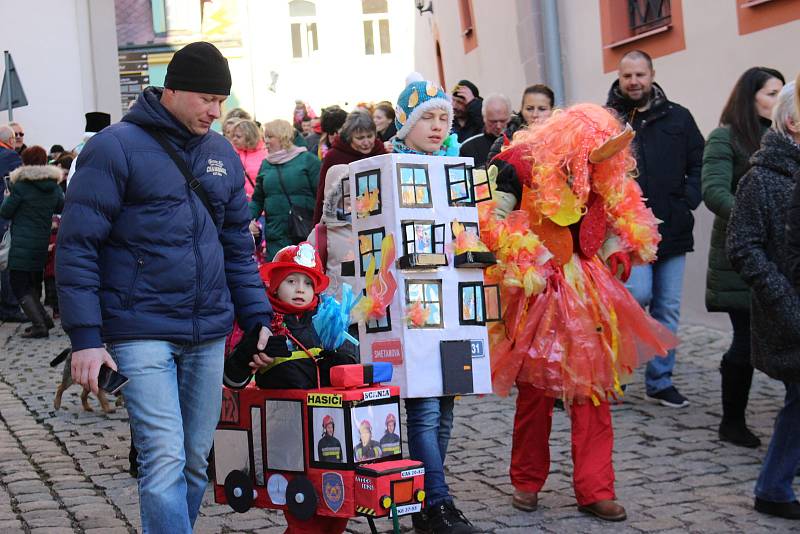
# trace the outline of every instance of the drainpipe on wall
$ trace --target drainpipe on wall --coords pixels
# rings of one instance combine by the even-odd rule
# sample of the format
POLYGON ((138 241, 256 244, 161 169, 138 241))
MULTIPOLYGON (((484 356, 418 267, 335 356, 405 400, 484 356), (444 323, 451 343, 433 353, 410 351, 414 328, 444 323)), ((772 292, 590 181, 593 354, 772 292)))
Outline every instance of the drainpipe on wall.
POLYGON ((565 91, 563 73, 563 67, 561 50, 557 0, 534 0, 534 4, 539 3, 541 8, 541 23, 545 60, 545 78, 547 85, 555 92, 556 106, 563 107, 565 100, 565 91))

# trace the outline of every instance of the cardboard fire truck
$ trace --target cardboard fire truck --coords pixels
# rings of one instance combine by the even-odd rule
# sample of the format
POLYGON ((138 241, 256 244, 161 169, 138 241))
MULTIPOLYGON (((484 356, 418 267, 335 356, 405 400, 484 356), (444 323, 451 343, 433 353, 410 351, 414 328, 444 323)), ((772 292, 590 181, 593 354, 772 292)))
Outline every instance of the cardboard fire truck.
POLYGON ((495 263, 495 257, 484 247, 467 246, 463 251, 456 246, 460 232, 467 232, 480 246, 477 203, 491 199, 491 191, 485 171, 473 169, 472 158, 423 156, 410 154, 388 154, 360 160, 349 165, 349 176, 343 182, 343 210, 350 208, 355 247, 356 291, 365 290, 371 258, 381 264, 382 244, 386 236, 393 236, 397 258, 390 267, 398 289, 382 316, 370 318, 358 325, 362 362, 390 362, 394 367, 394 384, 400 387, 402 397, 430 397, 453 394, 484 394, 492 391, 486 323, 501 319, 498 287, 484 285, 483 268, 495 263))
POLYGON ((222 413, 214 438, 214 491, 216 503, 226 503, 238 512, 245 512, 253 506, 285 510, 303 521, 314 515, 342 517, 366 516, 374 529, 373 518, 403 515, 420 511, 424 500, 424 469, 421 462, 402 458, 402 424, 401 426, 398 388, 377 383, 384 377, 391 378, 391 367, 379 365, 346 365, 333 368, 331 372, 332 387, 310 390, 267 390, 256 387, 254 383, 240 390, 224 388, 222 413))

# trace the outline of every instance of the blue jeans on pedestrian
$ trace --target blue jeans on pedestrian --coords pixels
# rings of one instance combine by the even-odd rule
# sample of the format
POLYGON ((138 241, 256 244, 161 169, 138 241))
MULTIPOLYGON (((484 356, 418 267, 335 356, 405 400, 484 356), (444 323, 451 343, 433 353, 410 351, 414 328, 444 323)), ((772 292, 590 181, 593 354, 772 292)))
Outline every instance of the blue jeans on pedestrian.
POLYGON ((425 478, 426 506, 432 506, 452 500, 445 478, 444 469, 444 463, 453 425, 454 396, 429 398, 409 398, 405 400, 406 414, 407 418, 406 427, 410 457, 423 463, 425 470, 425 478))
POLYGON ((800 463, 800 384, 794 383, 785 383, 786 391, 784 406, 777 415, 772 436, 755 488, 755 496, 766 501, 781 503, 792 502, 796 500, 796 496, 792 486, 793 481, 800 463))
POLYGON ((121 373, 130 379, 123 390, 133 432, 134 444, 138 452, 138 485, 143 533, 191 534, 207 484, 207 458, 213 443, 213 434, 219 418, 221 407, 225 338, 197 344, 179 344, 158 340, 123 341, 109 344, 108 348, 121 373))
MULTIPOLYGON (((648 310, 651 316, 675 334, 678 328, 680 313, 683 279, 685 264, 685 255, 681 254, 668 257, 647 265, 637 266, 632 269, 630 278, 625 285, 632 295, 642 307, 648 310)), ((672 374, 675 362, 675 349, 671 349, 665 357, 657 357, 650 360, 647 365, 645 376, 646 393, 651 396, 672 386, 672 374)))

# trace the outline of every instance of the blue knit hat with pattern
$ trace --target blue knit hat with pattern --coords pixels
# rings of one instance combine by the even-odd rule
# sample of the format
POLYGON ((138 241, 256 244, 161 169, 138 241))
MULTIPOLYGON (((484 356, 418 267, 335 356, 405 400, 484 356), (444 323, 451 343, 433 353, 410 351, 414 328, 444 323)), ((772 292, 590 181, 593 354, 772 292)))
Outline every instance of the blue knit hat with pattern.
POLYGON ((453 110, 450 96, 445 93, 443 89, 433 82, 424 80, 419 73, 413 72, 406 79, 407 86, 399 95, 395 109, 396 116, 395 123, 397 130, 397 138, 403 141, 425 111, 433 109, 443 109, 447 111, 449 118, 448 132, 453 120, 453 110))

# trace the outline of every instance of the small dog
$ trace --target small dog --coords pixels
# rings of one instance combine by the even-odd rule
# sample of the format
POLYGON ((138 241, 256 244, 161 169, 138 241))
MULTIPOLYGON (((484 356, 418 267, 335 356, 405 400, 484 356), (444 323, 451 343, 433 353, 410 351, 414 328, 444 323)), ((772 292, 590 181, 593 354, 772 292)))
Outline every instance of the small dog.
MULTIPOLYGON (((63 361, 65 361, 61 381, 57 388, 54 401, 54 407, 56 410, 60 409, 63 393, 74 383, 71 373, 71 368, 72 350, 68 348, 59 353, 50 363, 50 367, 55 367, 63 361)), ((115 412, 115 408, 110 405, 104 391, 100 390, 98 395, 98 399, 101 405, 102 410, 106 413, 111 413, 115 412)), ((88 398, 90 390, 84 387, 80 397, 83 409, 88 412, 94 412, 93 408, 89 405, 88 398)), ((114 405, 118 407, 122 405, 123 397, 118 394, 114 405)))

